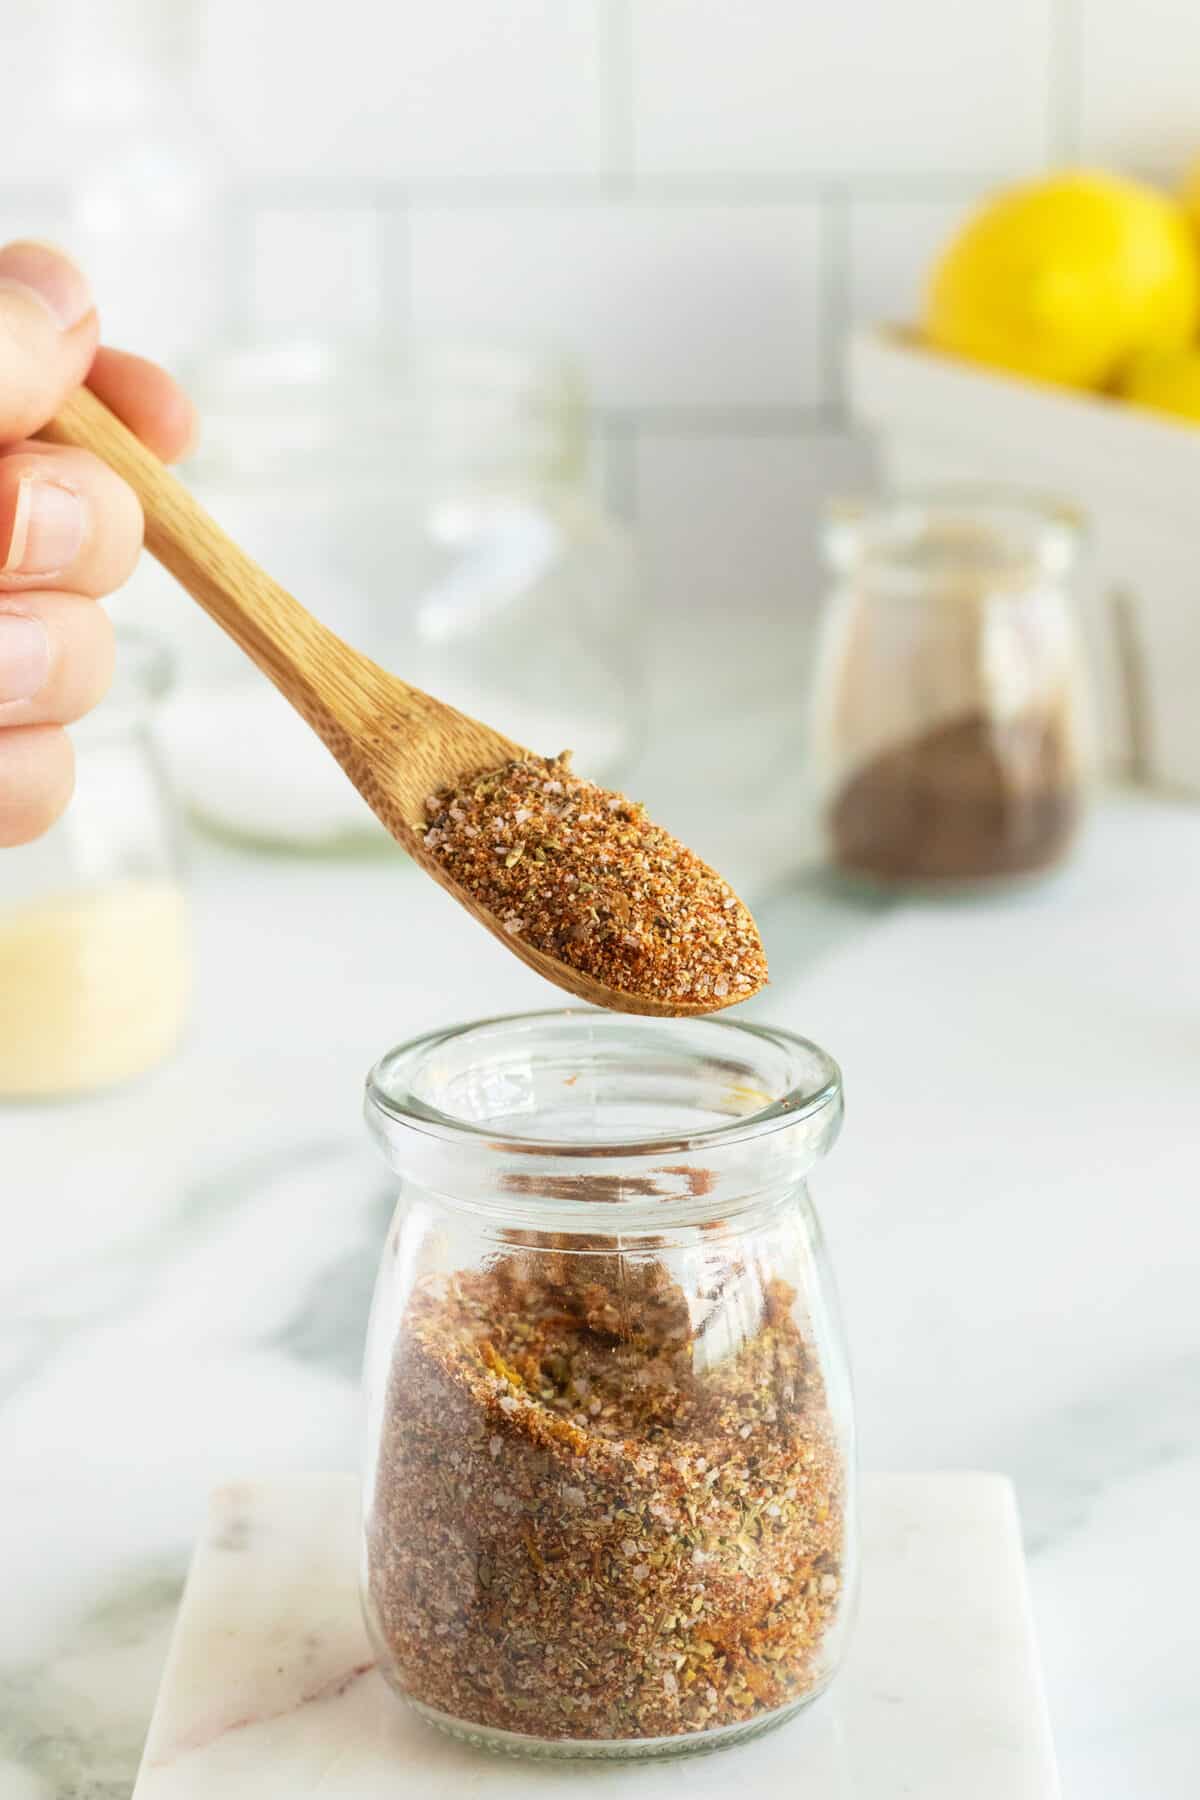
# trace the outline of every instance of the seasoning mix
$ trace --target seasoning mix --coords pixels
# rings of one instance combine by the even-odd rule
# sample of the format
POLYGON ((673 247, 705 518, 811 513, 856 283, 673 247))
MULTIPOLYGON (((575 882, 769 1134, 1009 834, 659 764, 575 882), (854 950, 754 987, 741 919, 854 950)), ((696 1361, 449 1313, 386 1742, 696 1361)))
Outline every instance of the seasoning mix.
POLYGON ((751 1267, 728 1263, 691 1304, 664 1264, 598 1252, 556 1255, 515 1250, 485 1269, 418 1281, 394 1347, 367 1521, 367 1605, 387 1670, 402 1693, 450 1721, 552 1741, 658 1739, 748 1725, 815 1692, 831 1672, 827 1642, 843 1603, 845 1471, 814 1349, 794 1315, 792 1289, 751 1267), (740 1329, 712 1361, 705 1355, 706 1322, 734 1288, 740 1329))
POLYGON ((1054 708, 1001 723, 976 712, 930 728, 848 774, 829 803, 828 822, 833 858, 840 869, 890 882, 969 881, 1031 873, 1053 866, 1067 850, 1082 812, 1080 785, 1074 761, 1069 719, 1054 708))
POLYGON ((649 820, 641 805, 573 774, 566 753, 556 758, 518 760, 481 775, 457 792, 434 795, 426 803, 429 822, 423 842, 452 878, 499 920, 507 932, 609 987, 685 1008, 713 1010, 749 997, 767 981, 767 964, 753 917, 726 882, 669 833, 649 820))

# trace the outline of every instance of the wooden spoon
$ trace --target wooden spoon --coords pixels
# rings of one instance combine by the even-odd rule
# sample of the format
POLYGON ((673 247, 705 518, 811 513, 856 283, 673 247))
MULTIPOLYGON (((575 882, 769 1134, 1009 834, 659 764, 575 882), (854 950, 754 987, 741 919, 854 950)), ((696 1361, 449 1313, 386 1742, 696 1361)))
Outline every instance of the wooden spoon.
POLYGON ((501 733, 400 680, 343 642, 257 565, 206 513, 189 491, 93 393, 78 389, 40 434, 46 441, 88 449, 112 467, 136 493, 144 510, 146 547, 262 670, 323 741, 375 814, 414 860, 511 951, 548 980, 584 1001, 613 1010, 663 1016, 712 1011, 731 1001, 681 1005, 613 989, 505 931, 495 916, 452 879, 423 841, 426 796, 459 787, 470 777, 531 753, 501 733))

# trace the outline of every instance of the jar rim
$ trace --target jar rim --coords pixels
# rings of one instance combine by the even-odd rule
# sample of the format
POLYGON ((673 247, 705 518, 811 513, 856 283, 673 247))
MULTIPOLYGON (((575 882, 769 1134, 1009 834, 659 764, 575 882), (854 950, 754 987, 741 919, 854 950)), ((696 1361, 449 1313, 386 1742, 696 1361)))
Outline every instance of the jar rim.
POLYGON ((815 1042, 782 1028, 723 1018, 657 1019, 577 1007, 498 1015, 425 1033, 389 1050, 371 1067, 366 1079, 366 1109, 376 1124, 398 1126, 450 1147, 500 1150, 510 1154, 570 1159, 659 1157, 665 1153, 708 1152, 760 1139, 813 1118, 842 1101, 842 1076, 838 1063, 815 1042), (477 1034, 513 1027, 557 1026, 578 1021, 592 1034, 627 1034, 649 1045, 670 1043, 672 1027, 682 1028, 731 1058, 736 1048, 771 1050, 790 1058, 793 1077, 779 1094, 732 1086, 730 1092, 765 1102, 727 1120, 695 1130, 624 1134, 619 1138, 530 1135, 510 1129, 507 1120, 459 1118, 422 1098, 413 1085, 423 1063, 442 1049, 477 1034))
POLYGON ((1051 495, 1004 484, 947 483, 894 489, 874 498, 835 498, 827 507, 824 538, 829 563, 840 573, 869 570, 872 578, 899 593, 927 591, 941 583, 972 575, 994 579, 1065 575, 1075 563, 1085 522, 1078 508, 1051 495))

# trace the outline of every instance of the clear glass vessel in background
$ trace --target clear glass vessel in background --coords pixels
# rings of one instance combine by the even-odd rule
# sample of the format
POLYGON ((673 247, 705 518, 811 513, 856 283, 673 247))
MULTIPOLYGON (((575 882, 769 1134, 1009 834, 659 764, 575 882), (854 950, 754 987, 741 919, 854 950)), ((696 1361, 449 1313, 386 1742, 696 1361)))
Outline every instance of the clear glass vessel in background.
MULTIPOLYGON (((545 754, 573 748, 580 767, 599 780, 613 779, 628 764, 643 724, 631 549, 626 534, 597 507, 585 484, 587 408, 572 369, 555 358, 487 346, 412 345, 372 337, 228 344, 198 360, 188 378, 206 425, 188 480, 219 521, 323 620, 389 669, 545 754)), ((245 840, 292 849, 335 851, 391 842, 326 752, 272 689, 187 601, 164 593, 154 604, 169 620, 189 676, 166 721, 172 762, 184 797, 201 820, 245 840)))
POLYGON ((228 302, 224 210, 228 165, 217 136, 205 118, 196 88, 206 11, 200 0, 43 0, 37 11, 43 40, 44 85, 36 87, 39 180, 59 183, 67 209, 55 232, 88 272, 108 341, 169 363, 212 340, 222 327, 228 302))
POLYGON ((151 735, 152 710, 168 686, 169 664, 163 647, 137 633, 120 633, 113 689, 93 714, 71 730, 76 752, 76 789, 71 805, 43 839, 2 852, 0 864, 0 1100, 51 1099, 108 1087, 145 1071, 172 1052, 183 1028, 190 990, 190 928, 182 877, 177 815, 151 735))
POLYGON ((445 1730, 485 1746, 536 1755, 622 1757, 684 1753, 741 1739, 782 1720, 822 1691, 843 1649, 855 1582, 855 1495, 850 1388, 831 1279, 806 1180, 840 1128, 842 1101, 838 1068, 818 1047, 784 1032, 714 1020, 665 1021, 566 1011, 493 1020, 433 1034, 388 1054, 368 1078, 367 1118, 402 1186, 376 1289, 365 1367, 369 1439, 364 1482, 364 1606, 382 1670, 397 1692, 445 1730))
POLYGON ((1064 858, 1083 815, 1088 757, 1087 683, 1069 583, 1079 546, 1076 517, 1064 508, 1012 493, 946 489, 836 509, 825 539, 836 582, 824 622, 813 707, 815 769, 829 860, 844 875, 886 884, 943 885, 1029 875, 1050 868, 1064 858))

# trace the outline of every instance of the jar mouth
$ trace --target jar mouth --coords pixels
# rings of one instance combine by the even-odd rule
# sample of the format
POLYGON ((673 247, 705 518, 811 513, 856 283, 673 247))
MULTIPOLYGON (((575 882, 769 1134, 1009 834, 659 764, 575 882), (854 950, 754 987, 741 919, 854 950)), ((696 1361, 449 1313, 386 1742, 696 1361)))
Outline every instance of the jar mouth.
POLYGON ((665 1153, 702 1155, 753 1142, 828 1114, 822 1145, 828 1147, 840 1121, 842 1082, 838 1064, 814 1042, 779 1028, 714 1018, 651 1019, 580 1008, 494 1017, 425 1034, 386 1053, 367 1074, 366 1099, 369 1121, 390 1145, 397 1130, 465 1148, 556 1159, 661 1157, 665 1153))
POLYGON ((1062 578, 1075 563, 1083 522, 1077 509, 1054 498, 1016 488, 967 484, 949 484, 895 492, 878 500, 837 500, 829 507, 825 536, 826 553, 836 572, 862 574, 887 592, 925 594, 956 583, 984 582, 992 586, 1016 585, 1034 578, 1062 578))
POLYGON ((587 397, 574 361, 551 347, 514 340, 409 335, 395 332, 350 331, 227 338, 193 359, 187 373, 206 421, 205 435, 189 467, 201 482, 290 480, 328 485, 332 458, 344 479, 350 471, 387 491, 420 494, 434 473, 440 480, 532 477, 573 482, 582 477, 587 421, 587 397))

